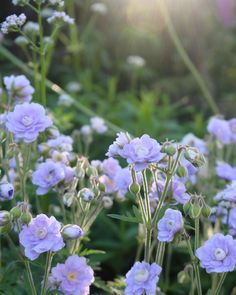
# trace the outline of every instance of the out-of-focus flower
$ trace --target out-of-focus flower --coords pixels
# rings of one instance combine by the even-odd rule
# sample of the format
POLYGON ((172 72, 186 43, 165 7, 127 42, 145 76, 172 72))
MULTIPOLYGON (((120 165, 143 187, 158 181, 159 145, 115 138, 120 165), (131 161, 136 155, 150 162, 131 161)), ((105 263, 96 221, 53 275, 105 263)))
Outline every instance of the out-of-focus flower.
POLYGON ((70 136, 62 135, 61 135, 57 137, 58 138, 48 140, 47 145, 48 143, 48 146, 57 150, 63 151, 66 152, 71 152, 73 148, 72 146, 73 144, 73 140, 70 136))
POLYGON ((53 267, 49 276, 49 284, 52 289, 57 289, 62 292, 66 295, 86 295, 90 294, 90 286, 94 281, 94 273, 91 267, 87 265, 85 257, 80 257, 76 255, 68 257, 64 264, 58 264, 54 267, 53 267))
POLYGON ((81 127, 80 131, 83 136, 90 136, 92 134, 92 130, 90 126, 89 125, 85 125, 81 127))
POLYGON ((34 260, 38 258, 40 254, 49 251, 53 251, 55 252, 61 250, 64 246, 64 244, 60 230, 61 230, 61 225, 53 216, 49 218, 44 214, 39 214, 29 222, 28 226, 24 226, 22 230, 19 235, 20 244, 25 248, 25 256, 29 258, 30 260, 34 260))
POLYGON ((107 154, 106 152, 106 156, 110 157, 121 156, 124 146, 130 142, 131 140, 131 139, 130 135, 126 132, 119 132, 118 134, 117 132, 117 137, 115 141, 110 145, 107 154))
POLYGON ((1 24, 1 32, 4 34, 6 34, 10 32, 11 31, 15 31, 19 29, 25 23, 26 19, 26 17, 24 13, 23 13, 18 16, 15 14, 8 16, 5 21, 1 24))
POLYGON ((192 133, 188 133, 183 137, 181 142, 183 145, 187 145, 195 147, 202 153, 204 154, 208 154, 208 149, 205 141, 197 137, 193 134, 192 133))
POLYGON ((31 85, 29 80, 23 75, 16 76, 12 75, 10 76, 8 76, 4 77, 3 82, 4 80, 4 84, 11 99, 14 99, 17 103, 30 102, 32 98, 33 92, 34 94, 34 89, 31 85))
POLYGON ((207 129, 209 133, 216 137, 216 139, 223 143, 224 144, 229 144, 231 140, 231 131, 229 125, 229 123, 225 120, 216 117, 212 117, 214 118, 211 118, 208 124, 207 129))
POLYGON ((82 88, 81 84, 75 81, 73 81, 69 82, 66 86, 66 89, 70 92, 74 93, 79 92, 82 88))
POLYGON ((228 223, 229 227, 235 231, 236 229, 236 207, 232 208, 229 212, 229 214, 228 223))
POLYGON ((87 188, 84 188, 80 190, 78 194, 78 197, 81 197, 83 201, 87 202, 91 202, 93 200, 94 196, 94 194, 92 190, 87 188))
POLYGON ((12 200, 14 196, 14 188, 12 184, 8 182, 1 182, 0 185, 0 199, 1 201, 5 201, 12 200))
POLYGON ((219 15, 225 27, 229 27, 233 26, 234 22, 234 10, 235 2, 232 0, 217 0, 218 9, 219 13, 219 15))
POLYGON ((189 194, 187 193, 186 188, 183 182, 179 181, 177 178, 173 178, 171 182, 171 186, 172 194, 173 198, 179 203, 181 204, 185 204, 190 198, 189 194))
POLYGON ((26 34, 33 36, 38 35, 40 30, 39 25, 38 23, 30 21, 29 21, 24 25, 23 30, 26 34))
POLYGON ((83 236, 83 230, 77 225, 73 224, 69 224, 65 226, 64 226, 62 230, 62 234, 64 238, 73 239, 77 239, 83 236))
POLYGON ((90 119, 91 127, 93 130, 99 134, 102 134, 106 132, 108 128, 107 127, 104 120, 102 118, 98 117, 94 117, 90 119))
POLYGON ((40 132, 43 132, 47 128, 52 125, 52 121, 45 113, 45 109, 40 104, 36 103, 23 103, 15 106, 14 111, 7 114, 7 119, 6 126, 8 130, 14 134, 16 140, 23 139, 27 144, 36 140, 40 132))
POLYGON ((103 206, 106 210, 107 209, 111 208, 113 204, 113 199, 112 201, 111 197, 107 196, 103 196, 102 199, 103 206))
POLYGON ((121 156, 126 159, 126 161, 130 164, 134 164, 137 171, 141 171, 147 167, 149 163, 156 163, 163 159, 164 155, 161 151, 161 145, 154 139, 150 138, 150 136, 145 134, 141 138, 137 138, 133 139, 129 143, 125 145, 122 151, 122 155, 121 156))
POLYGON ((145 66, 146 62, 144 58, 140 56, 134 55, 130 55, 132 56, 128 56, 127 59, 127 63, 134 66, 139 67, 140 67, 140 68, 145 66))
POLYGON ((36 171, 33 172, 32 177, 32 183, 38 186, 36 193, 39 195, 43 195, 45 194, 52 188, 62 181, 65 177, 65 173, 63 168, 60 163, 56 163, 50 160, 49 161, 39 164, 36 170, 36 171))
POLYGON ((172 209, 167 209, 162 219, 160 219, 157 226, 158 230, 158 240, 162 242, 172 242, 176 234, 182 230, 184 225, 182 214, 180 211, 172 209))
POLYGON ((107 6, 103 3, 101 2, 97 2, 91 5, 91 10, 94 12, 98 13, 102 15, 106 15, 107 13, 107 6))
POLYGON ((217 201, 221 201, 223 200, 231 202, 236 202, 236 181, 232 181, 232 183, 226 186, 226 188, 218 193, 217 194, 214 199, 217 201))
POLYGON ((217 163, 216 172, 217 176, 223 179, 230 181, 236 180, 236 167, 233 167, 227 163, 223 162, 219 162, 217 163))
POLYGON ((234 143, 236 143, 236 118, 234 118, 228 121, 229 122, 229 126, 231 131, 231 138, 234 143))
POLYGON ((206 268, 207 273, 217 273, 230 272, 234 270, 236 265, 236 241, 229 235, 224 236, 223 234, 218 233, 214 235, 209 240, 205 242, 203 246, 197 249, 196 255, 200 260, 200 264, 205 270, 206 268))
POLYGON ((58 105, 64 106, 68 106, 68 107, 72 105, 73 103, 73 99, 70 95, 66 94, 62 94, 59 96, 58 105))
POLYGON ((109 178, 114 179, 114 178, 119 170, 121 169, 121 166, 119 164, 118 160, 117 160, 113 158, 109 158, 105 160, 101 163, 101 169, 103 173, 109 177, 109 178))
POLYGON ((144 293, 149 294, 147 295, 152 295, 156 294, 156 290, 157 286, 156 286, 159 280, 159 276, 162 270, 162 269, 158 264, 154 263, 150 264, 146 262, 141 262, 137 261, 128 272, 126 275, 125 283, 126 281, 126 287, 124 293, 125 295, 129 295, 133 294, 137 295, 141 295, 144 293))
POLYGON ((62 0, 49 0, 49 3, 53 5, 58 5, 59 7, 63 7, 64 5, 64 1, 62 0))
POLYGON ((18 45, 19 46, 25 46, 29 44, 29 41, 23 36, 19 36, 15 38, 14 43, 18 45))
POLYGON ((54 11, 52 15, 48 18, 47 17, 47 21, 51 24, 52 23, 63 21, 62 22, 69 24, 74 24, 74 19, 72 18, 63 11, 54 11))

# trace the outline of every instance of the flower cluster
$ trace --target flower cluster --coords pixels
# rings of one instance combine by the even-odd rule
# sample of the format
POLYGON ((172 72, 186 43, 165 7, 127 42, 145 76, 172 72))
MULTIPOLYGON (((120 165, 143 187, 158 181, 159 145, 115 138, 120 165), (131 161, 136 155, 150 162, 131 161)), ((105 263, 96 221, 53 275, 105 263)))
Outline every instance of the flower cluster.
POLYGON ((68 24, 74 24, 74 19, 72 18, 63 11, 54 11, 52 15, 48 18, 47 19, 47 20, 50 24, 53 23, 61 21, 68 24))
POLYGON ((22 26, 23 26, 26 21, 26 17, 24 13, 23 13, 18 16, 15 14, 8 16, 5 21, 1 24, 1 32, 4 34, 6 34, 10 32, 18 29, 22 26))

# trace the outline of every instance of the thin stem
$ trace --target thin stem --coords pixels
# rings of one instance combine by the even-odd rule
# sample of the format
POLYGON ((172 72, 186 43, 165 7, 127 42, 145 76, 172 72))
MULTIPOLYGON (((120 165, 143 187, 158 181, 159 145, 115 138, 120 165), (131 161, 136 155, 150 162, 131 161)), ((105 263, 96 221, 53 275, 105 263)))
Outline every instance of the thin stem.
POLYGON ((24 261, 27 273, 28 278, 30 285, 31 290, 33 295, 37 295, 37 293, 34 282, 31 269, 30 267, 29 260, 28 262, 25 258, 24 261))
POLYGON ((161 4, 160 5, 161 11, 164 17, 167 26, 168 32, 178 52, 184 63, 191 73, 196 81, 204 96, 209 106, 214 114, 218 114, 220 112, 218 107, 214 99, 206 85, 203 78, 202 77, 198 70, 189 57, 186 51, 183 46, 181 41, 176 31, 172 22, 167 8, 165 4, 166 0, 162 0, 157 2, 161 4))
POLYGON ((148 219, 151 223, 151 212, 150 201, 148 191, 148 185, 147 181, 146 170, 142 171, 143 189, 144 187, 144 197, 146 205, 147 215, 148 215, 148 219))
POLYGON ((144 252, 145 254, 144 253, 144 258, 146 262, 149 262, 150 258, 151 243, 152 233, 152 229, 151 229, 147 227, 146 230, 145 246, 144 252))
POLYGON ((46 260, 45 271, 44 275, 43 284, 40 295, 45 295, 47 290, 47 286, 49 273, 50 272, 51 264, 53 256, 52 252, 50 251, 48 252, 47 253, 46 260))
POLYGON ((155 260, 158 265, 162 266, 165 252, 165 244, 167 243, 163 242, 160 242, 159 240, 157 248, 156 256, 155 260))
POLYGON ((227 273, 222 273, 220 277, 219 283, 218 284, 216 288, 213 292, 213 295, 219 295, 220 293, 220 291, 227 275, 227 273))
POLYGON ((195 218, 195 247, 194 249, 196 253, 196 251, 199 247, 199 231, 200 229, 199 218, 195 218))

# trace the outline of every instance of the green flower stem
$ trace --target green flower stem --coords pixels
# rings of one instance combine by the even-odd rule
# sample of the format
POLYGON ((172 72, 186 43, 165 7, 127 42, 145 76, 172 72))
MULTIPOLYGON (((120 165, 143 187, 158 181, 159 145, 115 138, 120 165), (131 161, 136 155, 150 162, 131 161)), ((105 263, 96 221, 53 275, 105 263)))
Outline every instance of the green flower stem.
POLYGON ((220 275, 220 279, 217 286, 216 287, 216 288, 213 292, 212 294, 215 295, 219 295, 220 293, 220 291, 227 275, 227 273, 223 273, 220 275))
POLYGON ((144 260, 148 263, 149 263, 151 251, 151 245, 152 233, 152 229, 148 227, 146 227, 146 234, 145 241, 144 256, 144 260))
POLYGON ((187 246, 190 256, 194 269, 196 282, 197 285, 197 289, 198 295, 202 295, 202 290, 201 286, 200 273, 199 268, 196 261, 196 258, 193 252, 190 240, 190 238, 186 232, 185 231, 184 235, 187 245, 187 246))
POLYGON ((195 253, 196 251, 199 247, 199 236, 200 226, 200 222, 199 218, 195 218, 195 248, 194 246, 195 253))
POLYGON ((203 95, 213 113, 216 114, 220 113, 219 109, 214 99, 206 85, 203 78, 202 77, 198 70, 189 57, 186 51, 183 46, 181 41, 176 31, 172 22, 167 8, 165 4, 166 0, 160 0, 162 1, 158 1, 158 3, 161 9, 162 14, 165 20, 168 32, 177 50, 185 65, 189 70, 193 76, 202 92, 203 95))
POLYGON ((37 295, 37 293, 34 282, 31 269, 30 266, 29 261, 27 261, 24 257, 24 261, 27 273, 28 279, 29 281, 32 294, 33 295, 37 295))
POLYGON ((165 252, 165 247, 166 243, 164 242, 160 242, 159 240, 156 253, 156 257, 155 260, 158 265, 162 266, 165 252))
POLYGON ((47 254, 46 258, 45 271, 44 275, 43 284, 40 295, 46 295, 47 288, 48 282, 48 278, 51 267, 52 259, 53 259, 53 255, 52 251, 48 251, 47 254))
POLYGON ((146 171, 145 169, 143 172, 142 170, 142 178, 143 182, 144 196, 145 204, 148 220, 149 221, 151 222, 151 211, 149 195, 148 190, 148 185, 146 171))

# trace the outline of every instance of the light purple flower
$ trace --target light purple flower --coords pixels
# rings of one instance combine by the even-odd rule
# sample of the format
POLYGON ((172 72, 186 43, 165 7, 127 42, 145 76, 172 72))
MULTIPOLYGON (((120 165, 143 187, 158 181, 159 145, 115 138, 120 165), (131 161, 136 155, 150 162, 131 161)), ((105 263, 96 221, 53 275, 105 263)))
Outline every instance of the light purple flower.
POLYGON ((145 134, 140 138, 136 138, 130 141, 130 143, 126 144, 123 149, 122 154, 121 156, 126 159, 129 164, 134 164, 137 171, 141 171, 147 167, 149 163, 156 163, 160 161, 164 156, 164 155, 161 151, 161 145, 154 139, 150 138, 150 136, 145 134))
POLYGON ((52 289, 57 289, 62 292, 66 295, 90 295, 90 286, 94 281, 94 273, 91 267, 87 265, 85 257, 80 257, 76 255, 73 255, 68 257, 64 264, 58 264, 52 268, 51 273, 49 277, 49 284, 52 289))
POLYGON ((231 137, 233 142, 236 143, 236 118, 234 118, 228 121, 229 122, 229 126, 231 131, 231 137))
POLYGON ((32 98, 32 94, 34 93, 34 88, 30 85, 30 81, 23 75, 16 76, 12 75, 11 76, 7 76, 3 78, 4 82, 5 85, 9 96, 14 99, 17 103, 30 102, 32 98))
POLYGON ((217 164, 216 171, 217 176, 223 179, 230 181, 236 180, 236 167, 233 167, 227 163, 223 162, 220 162, 217 164))
POLYGON ((228 221, 229 227, 235 231, 236 229, 236 207, 232 208, 229 212, 229 216, 228 221))
POLYGON ((218 233, 214 235, 209 240, 205 242, 203 246, 197 249, 196 254, 200 261, 200 265, 205 269, 206 269, 207 273, 217 273, 230 272, 234 270, 236 265, 236 242, 232 236, 228 235, 224 236, 223 234, 218 233))
POLYGON ((182 214, 180 211, 168 208, 165 212, 164 216, 160 219, 157 225, 158 233, 158 240, 162 242, 172 242, 174 238, 176 233, 180 232, 183 228, 184 224, 182 214))
POLYGON ((130 142, 131 140, 131 139, 130 135, 126 132, 119 132, 118 134, 117 132, 117 137, 115 141, 110 145, 107 154, 106 152, 106 156, 111 157, 121 156, 124 146, 130 142))
POLYGON ((7 119, 6 126, 8 130, 14 134, 16 140, 23 139, 27 144, 36 140, 40 132, 43 132, 47 128, 52 125, 52 121, 45 113, 45 109, 40 104, 36 103, 23 103, 15 106, 14 111, 7 114, 7 119))
POLYGON ((234 23, 234 1, 232 0, 217 0, 218 9, 219 13, 219 15, 225 27, 231 27, 234 23))
POLYGON ((131 171, 130 170, 127 166, 126 168, 123 168, 119 169, 115 176, 114 180, 118 191, 119 191, 119 195, 123 195, 124 196, 128 191, 129 187, 132 183, 131 171))
POLYGON ((226 201, 232 202, 236 202, 236 181, 231 181, 233 182, 225 187, 227 188, 223 190, 218 193, 217 194, 214 198, 217 201, 225 200, 226 201))
POLYGON ((61 233, 60 234, 61 227, 60 223, 52 216, 50 218, 44 214, 39 214, 29 222, 28 226, 24 226, 22 230, 19 235, 20 244, 25 248, 25 256, 29 258, 30 260, 34 260, 38 258, 40 254, 49 251, 55 252, 61 250, 65 245, 63 241, 61 233))
POLYGON ((146 262, 142 261, 144 262, 136 262, 126 275, 126 287, 124 293, 126 295, 141 295, 144 293, 148 295, 155 295, 156 293, 157 285, 159 278, 160 272, 161 274, 162 269, 158 264, 154 263, 150 264, 146 262))
POLYGON ((108 128, 107 127, 104 120, 102 118, 98 117, 94 117, 90 119, 91 127, 93 130, 99 134, 102 134, 106 132, 108 128))
POLYGON ((217 140, 218 140, 224 144, 229 144, 231 140, 231 132, 228 121, 216 117, 212 117, 214 118, 211 118, 208 124, 207 129, 209 133, 215 136, 217 140))
POLYGON ((193 134, 192 133, 188 133, 183 137, 181 142, 183 145, 187 145, 192 146, 197 148, 201 153, 206 154, 208 153, 208 149, 205 141, 197 137, 193 134))
POLYGON ((0 201, 5 201, 12 200, 14 196, 14 188, 12 184, 8 182, 7 182, 4 181, 0 183, 0 201))
POLYGON ((101 165, 102 172, 109 177, 109 178, 114 179, 114 178, 117 173, 121 168, 119 164, 118 160, 111 158, 107 158, 109 159, 104 160, 101 165))
POLYGON ((72 146, 73 144, 73 140, 70 136, 62 135, 61 135, 57 137, 58 138, 48 140, 47 145, 52 148, 59 150, 63 152, 71 152, 73 148, 72 146))
POLYGON ((99 182, 100 182, 105 185, 105 192, 109 194, 113 193, 117 191, 117 187, 115 181, 110 178, 106 175, 101 175, 99 178, 99 182))
POLYGON ((65 172, 63 168, 60 163, 56 163, 52 161, 48 160, 47 162, 42 163, 38 165, 37 169, 33 172, 32 177, 32 183, 38 186, 36 192, 38 195, 42 195, 46 194, 49 190, 55 186, 65 178, 65 172))
POLYGON ((186 188, 183 182, 179 181, 177 178, 173 178, 171 182, 172 196, 178 203, 183 204, 187 203, 189 201, 190 197, 188 193, 186 192, 186 188))

